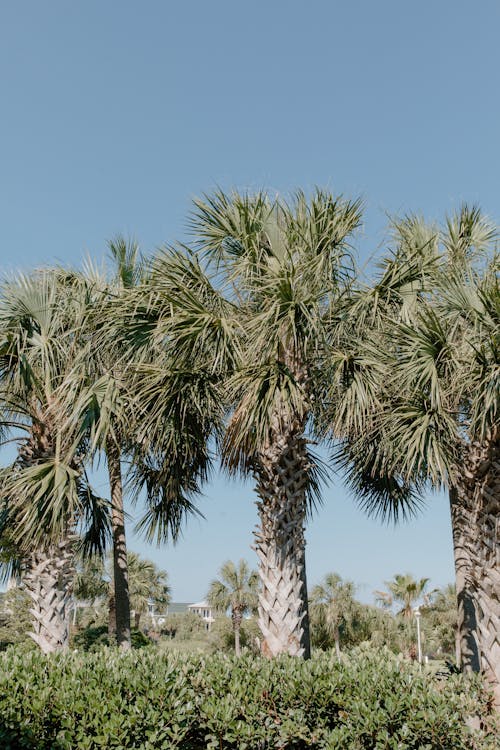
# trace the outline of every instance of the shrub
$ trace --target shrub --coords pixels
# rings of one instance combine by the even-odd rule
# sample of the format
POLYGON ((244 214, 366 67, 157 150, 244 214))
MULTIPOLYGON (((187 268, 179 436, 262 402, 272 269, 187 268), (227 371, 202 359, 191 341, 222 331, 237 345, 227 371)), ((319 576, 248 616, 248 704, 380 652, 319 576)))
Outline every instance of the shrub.
MULTIPOLYGON (((89 652, 97 651, 105 647, 113 645, 112 637, 109 636, 108 625, 102 625, 95 627, 88 627, 73 636, 73 646, 78 650, 89 652)), ((131 629, 131 643, 133 648, 141 648, 151 645, 150 639, 139 630, 131 629)))
POLYGON ((18 587, 14 587, 5 593, 2 597, 0 616, 0 650, 5 650, 10 644, 23 644, 28 648, 35 645, 29 634, 33 627, 32 618, 30 614, 30 601, 29 597, 24 590, 18 587))
POLYGON ((485 715, 487 707, 478 682, 458 675, 442 682, 385 652, 379 655, 363 648, 340 664, 327 654, 319 654, 306 662, 285 657, 269 661, 247 655, 239 659, 224 655, 202 657, 161 654, 152 649, 123 653, 105 648, 98 652, 45 656, 37 652, 21 655, 12 650, 0 655, 0 746, 6 750, 93 750, 99 748, 155 750, 159 749, 208 750, 320 749, 477 750, 495 747, 493 735, 468 729, 466 715, 485 715))
MULTIPOLYGON (((235 648, 235 643, 234 632, 232 622, 230 617, 223 616, 216 618, 208 635, 208 641, 213 652, 221 652, 233 653, 235 648)), ((242 620, 240 631, 240 644, 242 648, 257 653, 257 639, 261 638, 261 633, 255 618, 250 618, 242 620)))
POLYGON ((162 635, 183 640, 188 640, 192 638, 196 638, 206 634, 205 624, 199 616, 191 612, 184 613, 176 613, 167 616, 161 630, 162 635))

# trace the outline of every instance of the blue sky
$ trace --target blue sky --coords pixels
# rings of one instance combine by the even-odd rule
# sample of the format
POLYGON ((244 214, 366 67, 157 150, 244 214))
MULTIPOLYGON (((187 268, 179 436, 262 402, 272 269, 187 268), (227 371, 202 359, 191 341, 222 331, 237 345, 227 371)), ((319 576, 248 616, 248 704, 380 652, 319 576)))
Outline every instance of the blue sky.
MULTIPOLYGON (((384 246, 387 216, 412 211, 440 220, 465 200, 477 203, 498 221, 499 127, 500 108, 498 94, 500 4, 494 0, 472 3, 461 0, 415 3, 402 0, 311 0, 307 3, 294 0, 218 0, 81 2, 20 0, 0 5, 0 212, 2 273, 49 263, 79 264, 86 253, 101 258, 107 239, 120 232, 135 236, 146 252, 184 235, 191 198, 218 185, 286 191, 319 185, 366 200, 365 224, 358 243, 362 259, 370 257, 384 246)), ((310 584, 332 569, 359 583, 363 600, 395 573, 409 571, 442 584, 453 578, 451 535, 445 495, 430 498, 428 509, 415 523, 392 529, 364 517, 336 479, 308 530, 308 575, 310 584)), ((255 561, 249 546, 256 518, 251 489, 216 476, 201 504, 207 521, 191 523, 177 549, 148 549, 132 536, 131 543, 168 570, 176 600, 200 599, 223 560, 243 556, 255 561)))

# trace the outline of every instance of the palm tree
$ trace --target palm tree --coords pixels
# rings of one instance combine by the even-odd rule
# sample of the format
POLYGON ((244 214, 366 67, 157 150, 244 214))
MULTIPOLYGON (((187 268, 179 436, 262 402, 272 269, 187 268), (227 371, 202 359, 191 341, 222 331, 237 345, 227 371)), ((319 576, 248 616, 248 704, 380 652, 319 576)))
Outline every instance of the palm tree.
POLYGON ((315 586, 311 593, 311 603, 317 610, 328 634, 333 638, 338 661, 341 657, 340 648, 340 629, 342 625, 352 628, 356 613, 357 607, 354 599, 355 587, 352 581, 344 581, 337 573, 327 573, 324 578, 322 583, 315 586))
MULTIPOLYGON (((495 689, 495 701, 500 707, 500 578, 498 574, 497 518, 500 510, 499 482, 499 360, 498 333, 500 316, 498 278, 498 258, 491 246, 497 232, 477 209, 464 206, 459 213, 449 219, 443 232, 434 231, 435 243, 440 243, 440 253, 425 280, 427 294, 416 295, 411 313, 404 319, 393 314, 384 319, 378 343, 378 402, 355 439, 349 438, 351 480, 369 509, 390 508, 392 500, 387 496, 380 507, 375 479, 386 478, 403 483, 407 491, 422 489, 426 483, 436 487, 444 485, 449 488, 455 562, 461 661, 464 670, 483 671, 495 689)), ((400 261, 397 257, 391 264, 396 270, 400 261)))
MULTIPOLYGON (((170 599, 170 590, 167 582, 168 578, 167 573, 159 568, 152 562, 129 550, 127 556, 128 586, 131 608, 134 612, 134 626, 139 629, 141 616, 148 611, 148 606, 151 600, 160 606, 168 605, 170 599)), ((74 589, 75 598, 95 602, 99 600, 104 600, 108 603, 109 621, 109 635, 116 635, 116 627, 114 557, 111 551, 106 560, 96 557, 85 560, 81 566, 76 577, 74 589)))
POLYGON ((77 533, 83 534, 83 550, 103 550, 107 531, 105 502, 94 495, 86 480, 81 461, 84 445, 80 435, 67 427, 66 395, 72 387, 75 358, 83 344, 77 334, 76 326, 82 314, 82 300, 68 290, 55 273, 46 271, 4 283, 0 303, 0 401, 2 426, 18 444, 17 457, 11 466, 2 470, 0 486, 2 509, 0 531, 1 546, 21 570, 23 586, 31 598, 34 622, 32 637, 45 653, 68 646, 69 612, 76 546, 81 542, 77 533))
POLYGON ((395 574, 393 580, 385 582, 390 592, 375 592, 378 600, 382 605, 391 607, 395 603, 402 605, 401 609, 396 613, 406 619, 412 618, 415 607, 422 597, 427 605, 430 601, 430 596, 424 593, 430 578, 423 578, 418 580, 414 579, 412 575, 408 574, 395 574))
POLYGON ((152 562, 140 557, 137 553, 128 552, 128 561, 129 585, 131 607, 134 612, 134 619, 135 629, 139 628, 141 616, 148 612, 148 608, 151 601, 160 607, 168 605, 170 598, 170 589, 167 582, 168 578, 167 573, 159 568, 152 562))
MULTIPOLYGON (((196 202, 192 222, 197 244, 194 251, 183 248, 164 252, 154 263, 152 282, 155 298, 163 301, 165 336, 175 352, 177 367, 185 372, 203 373, 220 385, 227 416, 221 447, 224 468, 254 477, 260 523, 254 538, 262 586, 259 596, 259 623, 263 636, 263 654, 309 655, 309 645, 304 528, 307 514, 319 497, 321 464, 308 447, 314 436, 320 437, 316 428, 316 410, 322 398, 318 386, 327 351, 342 321, 338 313, 349 286, 353 265, 348 242, 361 221, 360 203, 317 190, 309 202, 301 192, 289 204, 260 192, 254 196, 222 193, 196 202)), ((154 388, 157 401, 162 398, 161 388, 154 388)))
POLYGON ((84 287, 90 300, 81 327, 91 344, 90 351, 75 370, 79 400, 71 405, 71 415, 87 442, 86 461, 104 453, 107 462, 111 495, 111 522, 114 562, 112 604, 116 615, 110 618, 110 626, 116 629, 116 639, 122 649, 130 649, 130 597, 128 581, 122 469, 123 459, 128 461, 127 478, 133 501, 142 500, 141 491, 146 490, 146 510, 137 527, 151 540, 164 541, 177 538, 186 517, 198 511, 190 498, 198 492, 198 480, 205 477, 211 459, 205 434, 214 424, 214 408, 220 411, 220 395, 210 393, 211 385, 206 385, 203 375, 190 378, 172 369, 170 353, 164 349, 165 333, 156 329, 152 312, 147 267, 140 257, 137 244, 117 237, 109 246, 115 269, 112 279, 90 265, 85 275, 73 273, 70 278, 76 288, 84 287), (158 400, 152 387, 161 383, 162 399, 158 400))
POLYGON ((429 642, 433 640, 437 645, 438 651, 448 654, 455 654, 455 660, 457 667, 460 663, 460 645, 458 636, 457 621, 457 603, 456 588, 454 584, 449 584, 444 587, 437 590, 434 595, 429 605, 422 609, 422 613, 429 624, 430 633, 429 642))
POLYGON ((113 571, 112 616, 110 620, 110 627, 121 650, 128 650, 131 646, 130 623, 130 601, 127 562, 127 551, 123 494, 122 458, 133 439, 134 422, 130 386, 122 365, 123 353, 117 343, 101 334, 102 320, 109 311, 109 300, 125 295, 127 290, 140 284, 143 279, 144 263, 140 255, 138 244, 134 241, 126 241, 122 236, 118 236, 107 244, 113 265, 113 273, 110 279, 89 264, 86 275, 74 274, 75 286, 83 285, 88 291, 90 301, 82 326, 93 345, 89 357, 81 361, 77 377, 88 384, 86 390, 80 387, 81 397, 76 409, 83 429, 89 432, 91 452, 96 453, 103 452, 106 458, 110 488, 113 571))
POLYGON ((258 600, 259 576, 257 572, 249 569, 247 562, 241 558, 237 566, 233 562, 227 561, 221 566, 218 579, 212 581, 207 597, 209 603, 216 611, 224 613, 230 608, 235 642, 235 650, 236 656, 240 656, 241 652, 240 645, 240 631, 242 620, 245 614, 256 612, 258 600))

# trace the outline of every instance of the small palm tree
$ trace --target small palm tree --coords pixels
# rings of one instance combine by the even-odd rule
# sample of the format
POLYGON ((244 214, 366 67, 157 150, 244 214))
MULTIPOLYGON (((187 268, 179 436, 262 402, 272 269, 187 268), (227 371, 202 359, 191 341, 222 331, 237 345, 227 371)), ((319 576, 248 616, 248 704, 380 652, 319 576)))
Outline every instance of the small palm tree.
POLYGON ((229 560, 221 566, 219 573, 219 579, 212 581, 207 597, 209 603, 216 611, 224 613, 230 608, 235 642, 235 652, 238 657, 241 653, 240 644, 240 630, 242 620, 245 614, 256 612, 258 600, 259 576, 257 572, 250 570, 246 561, 242 559, 237 566, 229 560))
POLYGON ((414 609, 421 600, 428 605, 430 601, 430 595, 425 595, 425 590, 429 582, 429 578, 423 578, 416 581, 410 573, 406 574, 395 574, 393 580, 386 582, 389 592, 377 591, 376 596, 379 603, 385 607, 391 607, 394 603, 403 605, 397 614, 406 619, 410 619, 413 615, 414 609))
MULTIPOLYGON (((127 556, 128 586, 130 597, 131 608, 134 612, 135 627, 139 628, 141 616, 147 612, 150 600, 161 606, 166 605, 170 602, 170 590, 167 583, 168 577, 167 573, 159 568, 152 562, 129 550, 127 556)), ((116 634, 116 626, 115 595, 114 558, 111 552, 106 559, 94 557, 83 561, 75 580, 74 591, 76 598, 93 602, 102 599, 108 602, 110 634, 116 634)))
POLYGON ((134 612, 134 620, 135 628, 139 629, 141 616, 147 613, 150 600, 160 607, 165 606, 170 602, 170 589, 167 582, 169 577, 166 572, 160 569, 151 561, 143 558, 133 552, 128 552, 128 576, 131 608, 134 612))
POLYGON ((354 599, 355 587, 352 581, 344 581, 337 573, 327 573, 324 578, 322 583, 315 586, 311 593, 311 605, 317 609, 327 631, 333 639, 338 660, 340 661, 340 626, 352 627, 357 607, 354 599))

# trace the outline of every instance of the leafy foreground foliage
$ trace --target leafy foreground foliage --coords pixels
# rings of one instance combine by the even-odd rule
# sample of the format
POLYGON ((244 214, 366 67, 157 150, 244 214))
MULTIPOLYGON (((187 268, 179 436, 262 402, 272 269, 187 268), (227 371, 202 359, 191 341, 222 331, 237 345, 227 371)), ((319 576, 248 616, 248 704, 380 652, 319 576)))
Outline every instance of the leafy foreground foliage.
POLYGON ((109 648, 98 653, 43 656, 38 652, 21 655, 12 649, 0 656, 0 746, 5 749, 68 750, 181 748, 185 750, 232 748, 257 750, 267 748, 303 748, 346 749, 383 748, 443 750, 494 748, 493 732, 473 732, 464 721, 468 715, 486 715, 486 705, 477 681, 458 676, 440 681, 393 657, 388 651, 380 654, 360 648, 341 664, 325 653, 305 662, 284 657, 271 661, 245 656, 239 659, 224 656, 202 657, 171 655, 159 657, 158 652, 135 651, 122 654, 109 648))

